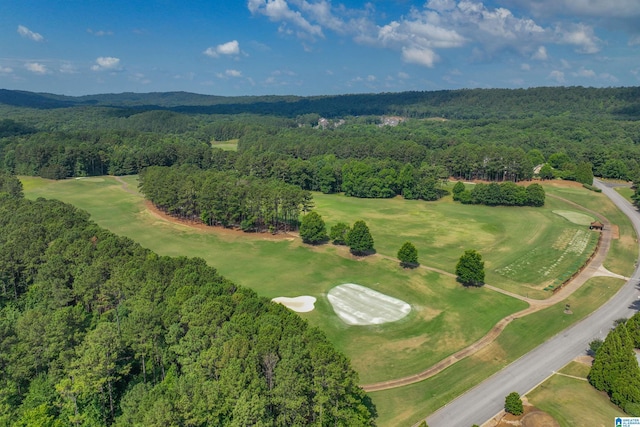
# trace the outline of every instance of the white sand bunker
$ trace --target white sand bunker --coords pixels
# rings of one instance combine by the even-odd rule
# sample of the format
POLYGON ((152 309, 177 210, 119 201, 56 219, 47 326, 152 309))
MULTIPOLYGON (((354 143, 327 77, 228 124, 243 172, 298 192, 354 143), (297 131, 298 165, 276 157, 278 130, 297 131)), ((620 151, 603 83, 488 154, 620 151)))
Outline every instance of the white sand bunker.
POLYGON ((411 306, 403 301, 378 292, 366 287, 350 283, 337 286, 330 290, 328 294, 328 298, 335 312, 341 320, 350 325, 374 325, 397 321, 408 315, 411 310, 411 306))
POLYGON ((569 221, 575 224, 582 225, 590 225, 594 220, 591 216, 581 213, 573 211, 561 210, 553 210, 553 213, 563 217, 569 221))
POLYGON ((316 298, 311 296, 300 296, 292 298, 288 297, 279 297, 271 299, 274 302, 279 303, 296 312, 309 312, 314 310, 315 306, 316 298))

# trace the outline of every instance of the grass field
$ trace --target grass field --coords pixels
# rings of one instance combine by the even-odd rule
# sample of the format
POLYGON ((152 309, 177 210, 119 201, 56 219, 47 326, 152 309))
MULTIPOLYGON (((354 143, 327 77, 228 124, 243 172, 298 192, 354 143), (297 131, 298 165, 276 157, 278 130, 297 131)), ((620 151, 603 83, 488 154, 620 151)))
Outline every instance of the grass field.
MULTIPOLYGON (((422 268, 407 270, 400 268, 396 262, 378 255, 360 259, 352 258, 345 248, 328 245, 309 247, 295 239, 273 240, 268 236, 221 233, 197 230, 158 219, 146 211, 141 196, 128 193, 111 177, 52 182, 36 178, 23 178, 26 196, 57 198, 89 211, 96 222, 116 233, 127 236, 162 255, 200 256, 231 280, 254 289, 264 297, 311 295, 318 299, 315 310, 300 315, 322 329, 336 346, 349 355, 364 384, 417 373, 482 336, 501 318, 525 307, 523 302, 480 288, 464 289, 451 277, 422 268), (356 283, 410 303, 413 309, 407 317, 397 322, 374 326, 347 326, 335 316, 325 295, 331 288, 342 283, 356 283)), ((314 194, 316 209, 330 226, 339 221, 351 223, 360 218, 368 222, 375 240, 378 253, 393 257, 404 241, 410 240, 418 247, 420 262, 452 273, 460 253, 469 248, 480 250, 486 262, 487 283, 532 297, 544 297, 550 293, 540 290, 549 281, 538 272, 565 254, 559 269, 569 269, 589 255, 588 244, 581 253, 567 250, 573 237, 585 228, 552 211, 579 211, 560 200, 548 198, 545 208, 496 208, 460 205, 448 199, 435 203, 396 199, 384 200, 357 199, 336 195, 314 194), (498 269, 517 264, 535 248, 541 248, 534 265, 523 265, 520 273, 509 277, 498 269)), ((609 298, 622 281, 597 277, 568 300, 575 314, 570 317, 562 313, 563 304, 514 322, 496 342, 481 352, 460 362, 431 379, 407 387, 371 394, 380 414, 379 425, 404 425, 413 423, 570 324, 591 312, 609 298)), ((620 237, 611 247, 617 259, 606 262, 609 270, 627 275, 631 272, 637 249, 630 225, 604 196, 581 188, 547 187, 547 191, 602 212, 613 222, 620 225, 620 237)), ((137 187, 136 177, 124 177, 131 190, 137 187)))
POLYGON ((611 403, 607 395, 596 390, 585 380, 590 367, 574 362, 572 362, 560 371, 563 374, 584 378, 578 379, 556 374, 543 383, 527 395, 529 402, 554 417, 562 427, 606 427, 613 426, 615 417, 626 415, 619 408, 611 403))
POLYGON ((233 139, 235 140, 221 141, 212 141, 211 144, 213 148, 219 148, 226 151, 237 151, 238 139, 233 139))

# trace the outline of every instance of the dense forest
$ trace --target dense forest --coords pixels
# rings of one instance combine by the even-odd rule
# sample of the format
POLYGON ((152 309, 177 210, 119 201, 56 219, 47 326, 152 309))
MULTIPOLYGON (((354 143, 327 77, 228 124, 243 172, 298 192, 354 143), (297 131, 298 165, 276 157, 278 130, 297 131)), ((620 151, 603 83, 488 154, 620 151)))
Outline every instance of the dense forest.
POLYGON ((306 425, 329 426, 374 426, 375 409, 358 384, 357 376, 346 357, 336 352, 324 335, 289 310, 223 278, 200 258, 162 257, 93 224, 86 213, 59 201, 39 199, 33 202, 23 198, 21 183, 14 177, 0 173, 0 426, 167 426, 171 425, 280 426, 306 425))

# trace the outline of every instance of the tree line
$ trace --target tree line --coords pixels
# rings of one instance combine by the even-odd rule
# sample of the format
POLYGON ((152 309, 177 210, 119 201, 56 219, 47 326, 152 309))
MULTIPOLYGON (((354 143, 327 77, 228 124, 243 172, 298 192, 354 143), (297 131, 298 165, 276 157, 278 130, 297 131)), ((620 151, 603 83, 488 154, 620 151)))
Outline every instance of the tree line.
POLYGON ((375 408, 357 385, 357 376, 346 357, 335 350, 323 334, 289 310, 227 280, 199 258, 159 256, 128 239, 116 236, 91 222, 87 213, 56 200, 26 200, 20 196, 20 184, 14 177, 2 176, 0 190, 0 425, 76 426, 257 425, 374 426, 375 408))
POLYGON ((628 414, 636 417, 640 416, 640 368, 633 348, 640 348, 640 313, 636 313, 628 320, 622 319, 618 322, 614 329, 609 332, 604 342, 598 343, 593 363, 588 378, 590 383, 598 390, 606 392, 613 403, 617 405, 628 414))
POLYGON ((139 177, 139 189, 154 205, 170 215, 189 220, 200 220, 207 225, 229 227, 238 227, 245 231, 272 232, 294 230, 298 229, 300 213, 312 208, 312 195, 299 187, 273 179, 261 179, 256 177, 240 175, 232 171, 222 172, 210 170, 203 170, 192 167, 165 167, 155 166, 144 169, 139 177))
POLYGON ((540 184, 534 183, 527 186, 519 186, 512 182, 499 183, 488 183, 490 184, 479 183, 473 186, 470 190, 466 189, 464 184, 459 180, 452 190, 454 201, 458 201, 464 204, 481 204, 491 206, 527 206, 540 207, 544 205, 546 195, 544 189, 540 184))

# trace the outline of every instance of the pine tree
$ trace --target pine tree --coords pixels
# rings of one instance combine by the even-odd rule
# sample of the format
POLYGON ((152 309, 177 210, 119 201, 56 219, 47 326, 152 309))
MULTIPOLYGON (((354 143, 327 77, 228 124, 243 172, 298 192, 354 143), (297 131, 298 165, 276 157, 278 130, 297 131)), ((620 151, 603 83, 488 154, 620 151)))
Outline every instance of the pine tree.
POLYGON ((419 265, 418 258, 418 253, 416 247, 410 242, 405 242, 399 250, 397 256, 401 263, 402 267, 414 267, 419 265))
POLYGON ((321 216, 316 211, 312 211, 303 217, 300 227, 299 232, 303 242, 310 244, 317 244, 327 240, 328 237, 326 233, 326 226, 321 216))
POLYGON ((374 242, 368 227, 364 221, 360 220, 355 222, 353 227, 347 235, 347 244, 350 248, 351 253, 355 255, 366 255, 374 251, 374 242))

